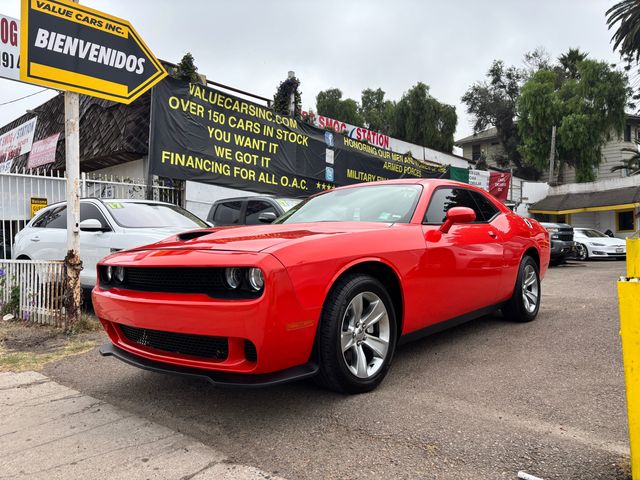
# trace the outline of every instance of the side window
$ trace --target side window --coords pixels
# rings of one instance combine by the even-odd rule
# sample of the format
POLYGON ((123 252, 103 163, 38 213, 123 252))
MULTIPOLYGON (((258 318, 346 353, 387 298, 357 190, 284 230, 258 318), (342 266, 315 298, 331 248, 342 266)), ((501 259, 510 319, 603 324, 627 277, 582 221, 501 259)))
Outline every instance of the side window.
POLYGON ((47 228, 55 228, 66 229, 67 225, 66 212, 66 206, 62 206, 53 210, 48 214, 46 219, 41 226, 47 228))
POLYGON ((81 222, 88 219, 94 219, 98 220, 101 224, 103 228, 108 228, 109 226, 106 220, 102 214, 99 210, 98 207, 93 204, 85 202, 81 202, 80 209, 80 220, 81 222))
POLYGON ((40 228, 44 228, 52 212, 53 212, 57 209, 55 208, 42 212, 34 222, 32 226, 33 227, 40 228))
POLYGON ((213 221, 215 225, 230 225, 239 224, 240 218, 240 214, 242 206, 242 201, 232 201, 219 204, 216 209, 214 216, 213 221))
POLYGON ((471 194, 477 205, 476 213, 478 221, 488 222, 492 220, 499 211, 497 207, 488 199, 484 195, 480 193, 475 191, 470 191, 471 194))
POLYGON ((467 207, 473 209, 476 213, 477 218, 481 221, 480 213, 476 204, 469 190, 461 188, 440 188, 435 190, 430 201, 429 206, 426 213, 424 222, 432 224, 443 224, 446 218, 446 213, 450 208, 457 207, 467 207))
POLYGON ((263 201, 252 201, 250 200, 247 205, 246 214, 246 218, 245 223, 248 225, 253 225, 260 224, 259 217, 262 213, 273 212, 277 216, 278 214, 274 206, 272 206, 269 202, 263 201))

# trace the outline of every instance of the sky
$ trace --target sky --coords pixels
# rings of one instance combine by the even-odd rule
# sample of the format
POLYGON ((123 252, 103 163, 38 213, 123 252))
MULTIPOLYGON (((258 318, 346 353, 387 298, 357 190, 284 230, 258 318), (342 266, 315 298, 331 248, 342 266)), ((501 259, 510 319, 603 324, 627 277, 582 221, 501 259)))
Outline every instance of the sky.
MULTIPOLYGON (((250 0, 219 1, 193 0, 81 0, 82 4, 129 20, 157 57, 177 63, 186 52, 192 52, 199 70, 212 80, 271 98, 278 84, 293 70, 301 82, 303 108, 314 108, 317 92, 330 88, 340 88, 345 96, 359 100, 363 88, 382 88, 390 99, 399 99, 405 91, 420 81, 429 85, 431 94, 440 101, 454 105, 458 114, 457 139, 472 133, 472 119, 459 99, 474 82, 482 80, 494 59, 502 59, 509 65, 522 63, 523 53, 542 46, 555 58, 572 46, 588 52, 590 58, 615 63, 620 59, 611 49, 609 32, 605 22, 605 10, 615 2, 599 0, 421 0, 366 1, 250 0)), ((31 93, 36 95, 0 107, 0 125, 4 125, 52 97, 56 92, 36 86, 0 79, 0 105, 31 93)), ((17 18, 20 14, 20 0, 0 0, 0 13, 17 18)))

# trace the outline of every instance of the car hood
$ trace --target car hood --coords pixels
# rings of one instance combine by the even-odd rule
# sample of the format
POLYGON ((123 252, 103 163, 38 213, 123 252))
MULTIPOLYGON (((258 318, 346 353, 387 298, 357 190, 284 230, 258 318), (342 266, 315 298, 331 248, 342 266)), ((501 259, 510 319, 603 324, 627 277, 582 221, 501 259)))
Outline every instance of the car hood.
POLYGON ((625 246, 626 244, 625 240, 613 237, 594 237, 596 238, 579 236, 574 238, 574 240, 580 243, 599 243, 608 246, 625 246))
POLYGON ((389 228, 392 224, 376 222, 372 223, 358 222, 318 222, 310 223, 213 228, 202 230, 190 231, 139 249, 179 249, 222 250, 251 252, 260 252, 282 244, 306 240, 312 238, 326 237, 353 232, 380 230, 389 228))

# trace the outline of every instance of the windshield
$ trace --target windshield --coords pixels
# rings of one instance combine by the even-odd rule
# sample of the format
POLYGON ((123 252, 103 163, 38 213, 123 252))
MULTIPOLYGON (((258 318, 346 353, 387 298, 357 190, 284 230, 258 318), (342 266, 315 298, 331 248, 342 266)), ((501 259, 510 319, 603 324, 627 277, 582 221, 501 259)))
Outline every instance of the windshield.
POLYGON ((278 198, 277 197, 276 202, 280 205, 284 212, 286 212, 300 203, 301 203, 302 199, 282 198, 278 198))
POLYGON ((364 222, 409 223, 418 201, 422 189, 421 185, 409 185, 399 184, 392 185, 364 186, 332 191, 327 193, 312 197, 295 207, 278 219, 275 223, 329 222, 331 221, 342 222, 356 221, 364 222))
POLYGON ((591 238, 597 238, 606 237, 608 236, 603 233, 593 229, 587 229, 583 230, 578 230, 578 233, 584 236, 591 238))
POLYGON ((175 205, 170 205, 150 203, 130 202, 113 202, 107 201, 105 205, 117 223, 122 227, 135 228, 154 228, 175 227, 188 229, 206 227, 208 224, 189 212, 175 205))

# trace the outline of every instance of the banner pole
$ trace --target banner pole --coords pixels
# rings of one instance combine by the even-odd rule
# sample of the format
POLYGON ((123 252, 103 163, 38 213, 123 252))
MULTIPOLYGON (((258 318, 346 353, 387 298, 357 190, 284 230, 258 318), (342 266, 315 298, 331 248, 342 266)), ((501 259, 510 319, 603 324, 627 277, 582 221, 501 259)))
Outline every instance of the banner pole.
MULTIPOLYGON (((80 257, 80 194, 79 173, 80 169, 79 126, 79 94, 67 90, 64 94, 65 116, 65 149, 66 161, 67 233, 67 253, 65 258, 66 280, 66 288, 64 301, 66 317, 65 322, 65 329, 70 330, 80 318, 81 290, 80 279, 80 272, 82 268, 82 263, 80 257)), ((75 4, 79 0, 73 0, 75 4)))

